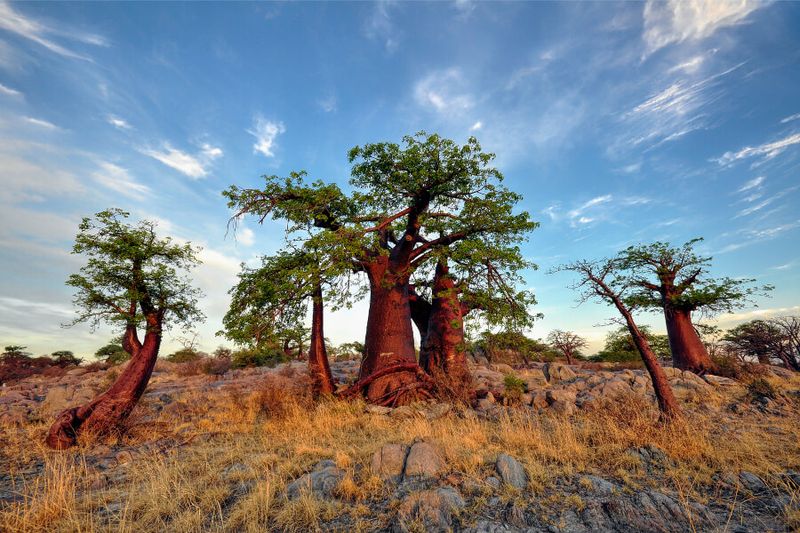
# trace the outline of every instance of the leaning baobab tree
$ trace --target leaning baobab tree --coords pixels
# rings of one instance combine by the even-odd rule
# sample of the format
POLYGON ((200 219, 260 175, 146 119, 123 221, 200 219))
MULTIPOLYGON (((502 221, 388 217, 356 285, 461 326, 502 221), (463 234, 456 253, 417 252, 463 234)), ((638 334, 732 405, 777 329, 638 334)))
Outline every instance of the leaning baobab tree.
POLYGON ((587 341, 583 338, 573 332, 560 330, 552 330, 547 339, 550 345, 562 353, 567 360, 568 364, 572 364, 575 356, 579 353, 580 349, 587 346, 587 341))
POLYGON ((359 381, 371 402, 399 404, 414 399, 421 393, 419 368, 416 363, 409 297, 409 282, 414 270, 436 262, 441 251, 461 241, 480 236, 518 242, 535 226, 526 212, 514 213, 513 209, 520 197, 501 186, 502 173, 490 166, 494 155, 483 152, 477 140, 471 137, 463 147, 436 135, 419 134, 405 137, 403 147, 393 143, 370 144, 350 150, 353 193, 348 198, 335 186, 318 182, 306 184, 302 174, 292 174, 287 180, 267 176, 265 189, 241 189, 233 186, 224 193, 237 214, 252 213, 264 219, 269 216, 294 222, 305 222, 323 230, 309 238, 330 251, 330 260, 346 262, 352 270, 367 273, 370 301, 365 340, 366 352, 361 366, 359 381))
POLYGON ((631 286, 637 289, 628 299, 640 306, 663 311, 674 367, 700 374, 714 370, 715 364, 711 359, 692 322, 692 313, 696 311, 710 315, 731 311, 744 305, 754 293, 770 289, 770 287, 756 288, 751 286, 752 279, 707 278, 711 257, 698 256, 693 247, 703 239, 693 239, 676 248, 662 242, 630 247, 619 254, 619 263, 625 271, 631 286))
POLYGON ((64 449, 75 444, 79 432, 101 434, 113 429, 126 419, 145 390, 157 358, 163 332, 171 323, 189 327, 204 317, 196 306, 200 291, 192 287, 182 272, 197 265, 196 250, 189 244, 179 244, 156 235, 154 222, 144 220, 135 225, 126 223, 127 213, 117 208, 99 212, 94 219, 83 218, 72 253, 86 255, 88 263, 68 279, 67 284, 78 289, 74 301, 80 312, 73 323, 88 322, 94 326, 102 322, 125 327, 121 345, 131 356, 130 362, 109 389, 85 405, 70 408, 59 414, 47 435, 46 442, 51 448, 64 449), (144 328, 144 338, 140 341, 139 328, 144 328))
POLYGON ((632 338, 650 376, 660 411, 662 420, 669 421, 681 416, 681 411, 666 376, 644 334, 634 321, 633 314, 636 305, 626 303, 631 286, 625 277, 621 275, 619 260, 612 259, 594 262, 583 260, 556 268, 555 271, 570 271, 578 274, 579 278, 574 288, 582 291, 580 301, 582 302, 595 298, 613 305, 620 314, 632 338))

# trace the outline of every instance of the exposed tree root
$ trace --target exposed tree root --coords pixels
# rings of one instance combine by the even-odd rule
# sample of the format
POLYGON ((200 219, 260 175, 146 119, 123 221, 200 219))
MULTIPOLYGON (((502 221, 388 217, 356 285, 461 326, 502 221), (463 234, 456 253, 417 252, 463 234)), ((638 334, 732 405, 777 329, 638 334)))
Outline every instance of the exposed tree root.
POLYGON ((418 364, 409 362, 394 364, 380 369, 361 379, 348 388, 338 393, 340 398, 350 398, 363 394, 364 390, 377 379, 396 374, 413 374, 412 381, 406 383, 387 392, 381 396, 372 400, 374 404, 392 407, 409 403, 420 400, 432 398, 435 385, 434 380, 420 368, 418 364))

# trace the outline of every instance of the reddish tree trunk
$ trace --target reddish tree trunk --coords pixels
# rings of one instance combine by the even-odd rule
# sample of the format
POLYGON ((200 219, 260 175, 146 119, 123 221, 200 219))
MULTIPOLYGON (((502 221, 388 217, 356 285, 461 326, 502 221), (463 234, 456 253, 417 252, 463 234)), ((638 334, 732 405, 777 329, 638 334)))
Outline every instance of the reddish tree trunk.
POLYGON ((665 317, 669 343, 673 361, 673 366, 682 370, 688 370, 701 375, 707 372, 712 372, 716 370, 716 366, 711 359, 705 346, 700 339, 692 323, 690 311, 671 308, 665 308, 665 317))
POLYGON ((83 406, 70 408, 60 413, 49 430, 45 444, 54 449, 65 449, 77 443, 78 433, 104 434, 119 426, 129 415, 144 392, 146 388, 157 358, 161 340, 161 329, 160 320, 148 316, 148 329, 143 343, 139 343, 134 326, 129 326, 123 339, 123 346, 132 356, 127 366, 108 390, 83 406))
POLYGON ((467 386, 469 375, 466 358, 463 324, 462 305, 459 299, 459 292, 445 262, 441 261, 437 264, 434 281, 433 296, 426 336, 423 340, 420 351, 420 365, 431 375, 445 377, 452 386, 467 386))
MULTIPOLYGON (((407 271, 407 265, 394 266, 388 257, 381 256, 368 266, 367 271, 370 283, 370 301, 365 340, 365 355, 361 365, 359 379, 364 379, 376 371, 401 363, 416 363, 409 299, 407 271)), ((370 402, 379 402, 388 396, 408 388, 412 388, 417 379, 414 372, 397 372, 382 377, 371 382, 368 386, 366 396, 370 402)), ((413 397, 413 391, 409 390, 409 395, 402 394, 397 397, 397 403, 403 403, 406 397, 413 397)))
POLYGON ((328 395, 334 393, 334 383, 329 364, 324 338, 323 317, 324 312, 321 286, 317 285, 314 290, 312 297, 313 303, 311 337, 308 357, 309 371, 312 381, 312 390, 315 397, 321 394, 328 395))
MULTIPOLYGON (((428 326, 431 310, 431 304, 426 300, 417 294, 413 286, 409 286, 409 301, 411 317, 418 330, 420 337, 420 344, 423 344, 428 332, 428 326)), ((422 355, 420 353, 420 363, 422 355)))

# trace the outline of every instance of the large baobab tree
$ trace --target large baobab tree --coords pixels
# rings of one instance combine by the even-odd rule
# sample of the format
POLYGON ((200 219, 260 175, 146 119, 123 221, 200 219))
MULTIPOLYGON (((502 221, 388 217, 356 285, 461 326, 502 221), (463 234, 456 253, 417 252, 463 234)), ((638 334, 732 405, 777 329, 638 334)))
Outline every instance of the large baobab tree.
POLYGON ((315 182, 308 185, 297 172, 286 179, 267 177, 265 189, 241 189, 233 186, 224 193, 237 214, 252 213, 263 219, 270 216, 296 223, 302 222, 323 230, 310 237, 316 247, 327 249, 330 261, 346 263, 352 270, 366 273, 370 294, 365 340, 365 352, 360 371, 360 381, 370 402, 398 404, 416 398, 420 392, 413 336, 409 284, 412 275, 418 268, 438 262, 441 251, 472 237, 520 242, 535 225, 525 212, 513 213, 520 196, 501 186, 502 174, 490 165, 495 155, 483 152, 475 137, 462 146, 436 135, 420 134, 404 137, 404 147, 394 143, 369 144, 350 150, 353 194, 346 196, 336 186, 315 182))
POLYGON ((709 355, 692 322, 692 313, 696 311, 708 315, 731 311, 744 305, 752 294, 772 288, 767 286, 759 288, 751 286, 753 279, 708 278, 711 257, 700 256, 693 249, 701 239, 692 239, 678 248, 662 242, 630 247, 620 253, 618 263, 625 272, 631 287, 637 290, 628 297, 629 302, 635 302, 638 306, 663 311, 674 367, 700 374, 715 370, 715 365, 709 355))
POLYGON ((645 335, 635 322, 633 315, 636 304, 626 303, 632 287, 629 281, 621 273, 622 263, 617 259, 594 261, 581 260, 556 268, 555 271, 569 271, 578 274, 578 280, 573 288, 581 291, 581 303, 590 299, 598 299, 614 306, 620 314, 637 348, 651 379, 662 419, 666 421, 672 420, 681 416, 681 410, 656 355, 649 344, 645 335))
POLYGON ((557 329, 550 332, 547 339, 548 343, 563 354, 569 364, 573 364, 574 357, 579 353, 581 349, 587 346, 587 341, 576 333, 557 329))
POLYGON ((145 390, 157 358, 163 332, 171 323, 187 327, 204 318, 196 305, 201 291, 191 286, 184 272, 198 264, 197 250, 189 244, 178 244, 167 238, 157 237, 154 222, 144 220, 135 225, 125 222, 129 214, 119 209, 109 209, 81 222, 72 253, 87 256, 87 264, 68 279, 67 284, 78 290, 74 299, 79 314, 72 323, 89 322, 93 327, 102 322, 125 328, 121 345, 131 356, 131 360, 110 388, 85 405, 70 408, 60 413, 48 432, 46 442, 51 448, 64 449, 75 444, 79 432, 102 434, 113 429, 126 419, 145 390), (139 328, 144 330, 144 338, 140 341, 139 328))

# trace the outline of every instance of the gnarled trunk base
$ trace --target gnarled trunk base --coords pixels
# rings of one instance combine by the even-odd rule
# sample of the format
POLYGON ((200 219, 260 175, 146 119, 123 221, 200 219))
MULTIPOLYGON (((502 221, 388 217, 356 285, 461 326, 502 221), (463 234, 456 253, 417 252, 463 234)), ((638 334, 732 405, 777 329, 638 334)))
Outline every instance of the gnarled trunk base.
POLYGON ((130 414, 146 388, 157 358, 160 342, 160 334, 148 333, 142 346, 136 350, 126 368, 109 389, 84 406, 70 408, 59 414, 49 430, 45 442, 50 448, 61 450, 68 448, 76 444, 79 433, 94 434, 106 434, 120 425, 130 414))

